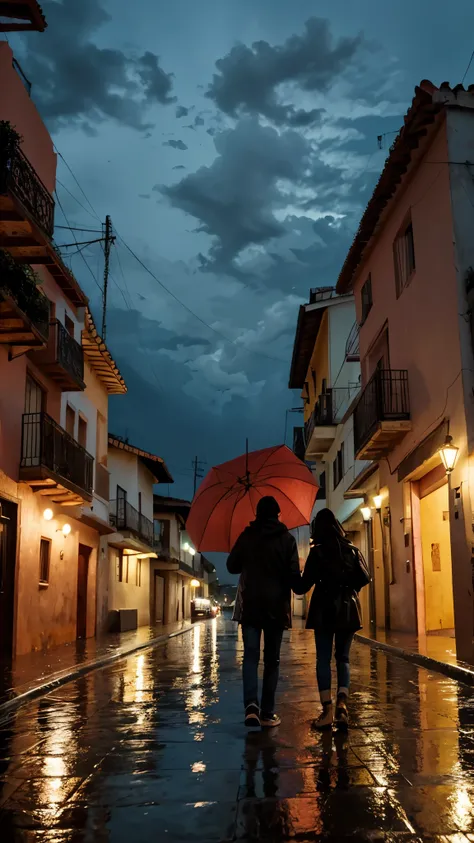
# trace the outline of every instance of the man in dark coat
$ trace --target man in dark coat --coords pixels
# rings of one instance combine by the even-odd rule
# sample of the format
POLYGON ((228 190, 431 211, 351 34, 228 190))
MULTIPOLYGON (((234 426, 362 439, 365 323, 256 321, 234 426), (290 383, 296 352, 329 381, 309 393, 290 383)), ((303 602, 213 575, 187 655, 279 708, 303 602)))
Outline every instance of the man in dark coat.
POLYGON ((232 574, 241 574, 235 605, 234 620, 241 622, 244 645, 243 676, 245 715, 245 724, 250 727, 261 725, 271 727, 279 725, 281 720, 274 710, 275 696, 278 681, 280 653, 283 631, 291 626, 291 589, 294 582, 300 579, 299 560, 296 541, 279 519, 280 509, 275 497, 264 497, 258 502, 255 521, 250 524, 239 537, 227 560, 227 569, 232 574), (258 700, 258 668, 260 656, 260 644, 262 632, 264 636, 264 670, 261 703, 260 707, 258 700))

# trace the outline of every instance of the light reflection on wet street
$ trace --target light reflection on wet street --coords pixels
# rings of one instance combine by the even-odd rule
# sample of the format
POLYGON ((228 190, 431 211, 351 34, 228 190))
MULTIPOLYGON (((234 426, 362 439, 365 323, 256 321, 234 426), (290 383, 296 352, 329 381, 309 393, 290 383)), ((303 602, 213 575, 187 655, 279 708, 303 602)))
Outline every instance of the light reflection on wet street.
POLYGON ((474 705, 471 688, 357 644, 353 654, 352 727, 348 738, 316 733, 311 725, 319 710, 314 673, 314 646, 311 634, 296 629, 285 635, 278 709, 284 719, 280 729, 246 734, 242 721, 240 664, 243 650, 234 623, 220 619, 203 623, 159 648, 140 653, 108 669, 92 673, 18 711, 0 727, 0 841, 14 841, 139 843, 146 841, 303 840, 431 840, 474 841, 474 705))

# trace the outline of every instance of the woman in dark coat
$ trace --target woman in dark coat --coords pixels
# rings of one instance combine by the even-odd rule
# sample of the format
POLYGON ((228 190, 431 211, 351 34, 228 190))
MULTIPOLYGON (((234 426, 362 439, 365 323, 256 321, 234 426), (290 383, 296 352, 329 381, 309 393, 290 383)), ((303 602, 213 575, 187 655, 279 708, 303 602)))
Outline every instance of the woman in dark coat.
POLYGON ((320 729, 331 728, 334 718, 331 684, 331 664, 334 641, 338 686, 335 721, 338 728, 348 729, 347 697, 349 693, 350 675, 349 658, 354 632, 361 628, 359 603, 357 595, 361 588, 369 582, 369 576, 365 562, 359 551, 346 537, 344 531, 331 510, 323 509, 316 516, 312 524, 312 547, 308 557, 300 585, 296 585, 295 593, 304 594, 314 587, 307 618, 306 628, 314 630, 317 656, 316 674, 323 710, 316 724, 320 729))

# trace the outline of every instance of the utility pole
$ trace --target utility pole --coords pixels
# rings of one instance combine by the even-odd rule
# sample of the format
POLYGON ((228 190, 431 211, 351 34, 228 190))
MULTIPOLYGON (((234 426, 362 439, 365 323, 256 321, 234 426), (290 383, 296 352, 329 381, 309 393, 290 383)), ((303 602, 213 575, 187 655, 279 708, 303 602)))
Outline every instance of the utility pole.
POLYGON ((197 486, 197 480, 203 477, 203 473, 202 468, 205 464, 205 461, 199 460, 197 455, 192 462, 193 469, 194 475, 193 498, 195 497, 197 486))
POLYGON ((112 235, 112 225, 110 216, 107 214, 105 223, 104 244, 104 257, 105 261, 104 266, 103 302, 102 325, 102 338, 105 343, 106 335, 106 322, 107 300, 108 284, 109 272, 110 254, 111 246, 115 239, 112 235))

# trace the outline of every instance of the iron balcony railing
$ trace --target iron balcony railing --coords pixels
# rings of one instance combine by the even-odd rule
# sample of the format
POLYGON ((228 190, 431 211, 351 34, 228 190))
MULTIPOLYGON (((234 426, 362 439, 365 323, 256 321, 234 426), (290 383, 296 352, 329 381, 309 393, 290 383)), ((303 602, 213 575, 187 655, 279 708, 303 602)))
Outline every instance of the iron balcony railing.
POLYGON ((21 149, 18 146, 12 154, 5 146, 4 148, 0 148, 0 194, 4 195, 10 193, 19 200, 28 213, 32 216, 35 222, 49 238, 52 238, 54 229, 54 200, 50 193, 21 149))
POLYGON ((93 470, 94 458, 45 412, 23 414, 22 425, 22 450, 21 467, 26 469, 39 468, 45 468, 58 477, 59 481, 63 480, 73 484, 88 495, 92 495, 93 483, 93 470))
POLYGON ((16 264, 9 254, 0 248, 0 296, 10 298, 33 326, 44 340, 48 340, 49 332, 50 304, 48 299, 38 288, 35 282, 35 278, 29 267, 16 264))
POLYGON ((369 441, 380 423, 385 421, 410 420, 410 410, 408 380, 408 370, 377 369, 362 392, 354 411, 354 443, 357 454, 369 441))
POLYGON ((345 358, 346 362, 360 362, 360 333, 359 324, 355 322, 350 332, 346 342, 345 353, 345 358))
POLYGON ((110 502, 110 524, 118 531, 126 530, 134 534, 146 544, 152 547, 154 542, 154 527, 153 522, 136 509, 123 498, 119 498, 110 502))
POLYGON ((52 331, 51 343, 53 343, 53 347, 57 364, 63 368, 79 384, 84 384, 84 353, 82 347, 58 320, 52 320, 50 324, 52 331))

